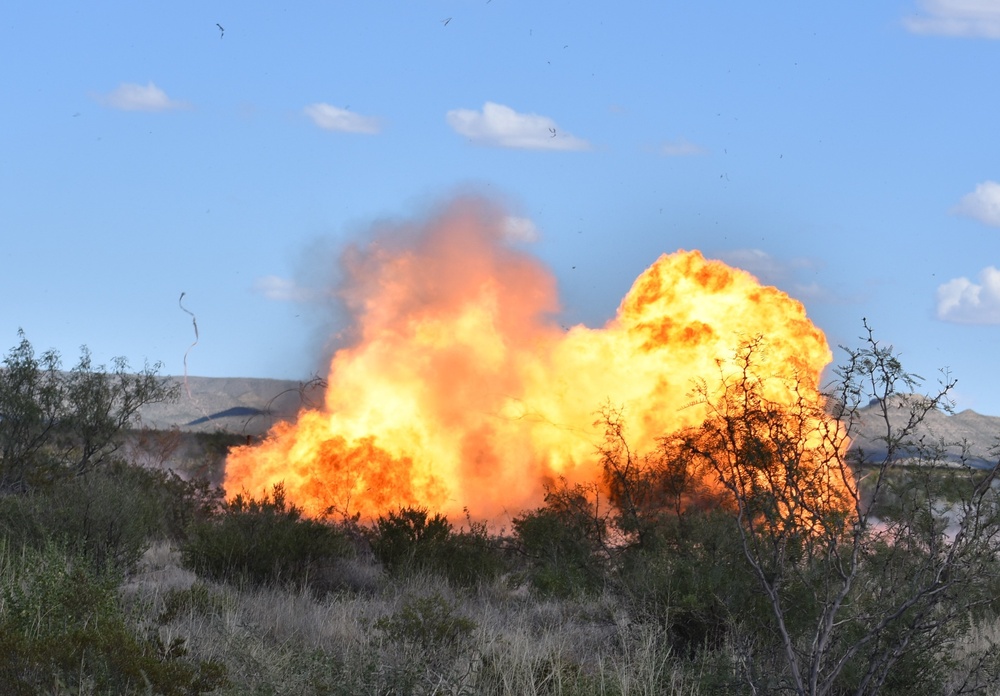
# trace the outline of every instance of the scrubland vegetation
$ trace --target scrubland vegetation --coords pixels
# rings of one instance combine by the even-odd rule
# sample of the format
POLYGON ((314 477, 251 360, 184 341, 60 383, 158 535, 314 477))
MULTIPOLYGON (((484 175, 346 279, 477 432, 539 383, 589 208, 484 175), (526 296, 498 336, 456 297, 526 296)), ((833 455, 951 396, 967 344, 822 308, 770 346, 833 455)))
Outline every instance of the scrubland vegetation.
POLYGON ((504 528, 487 527, 471 516, 457 521, 415 506, 391 511, 371 523, 349 518, 307 519, 278 486, 225 501, 211 483, 227 443, 226 435, 205 436, 204 449, 178 473, 158 468, 155 448, 173 446, 170 434, 136 433, 134 415, 141 404, 171 397, 151 367, 133 374, 122 360, 111 371, 91 366, 88 356, 66 373, 53 353, 37 356, 25 339, 6 356, 0 378, 0 690, 6 694, 829 694, 994 693, 999 679, 1000 508, 994 470, 938 466, 945 443, 921 440, 918 424, 931 409, 946 408, 951 382, 920 398, 895 399, 921 386, 869 332, 859 349, 850 350, 823 404, 802 395, 780 406, 768 399, 774 378, 753 375, 754 358, 767 342, 752 339, 738 350, 739 370, 724 378, 722 390, 696 388, 711 414, 701 427, 665 437, 654 452, 632 452, 622 414, 605 410, 604 479, 584 485, 552 480, 542 507, 518 512, 504 528), (885 423, 883 457, 842 448, 862 407, 871 403, 885 423), (910 464, 895 464, 902 451, 910 464))

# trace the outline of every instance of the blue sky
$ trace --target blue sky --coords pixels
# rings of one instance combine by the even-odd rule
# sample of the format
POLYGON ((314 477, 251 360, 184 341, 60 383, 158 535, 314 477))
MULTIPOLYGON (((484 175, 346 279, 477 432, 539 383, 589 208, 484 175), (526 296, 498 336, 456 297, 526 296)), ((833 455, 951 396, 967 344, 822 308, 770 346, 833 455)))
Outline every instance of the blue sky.
POLYGON ((164 374, 180 374, 194 331, 177 298, 197 316, 200 342, 187 355, 191 375, 305 378, 322 371, 321 356, 338 327, 336 315, 312 300, 332 273, 338 251, 379 220, 417 218, 459 191, 476 191, 501 200, 538 238, 530 246, 558 278, 565 323, 607 321, 636 276, 663 252, 695 248, 748 270, 799 299, 833 344, 856 345, 866 316, 879 338, 900 350, 906 367, 933 380, 944 366, 958 379, 957 406, 1000 416, 1000 89, 1000 4, 992 0, 903 0, 875 3, 644 2, 625 5, 510 0, 377 2, 13 3, 0 21, 0 240, 0 350, 15 346, 19 326, 38 349, 57 348, 71 365, 85 343, 102 363, 117 355, 163 362, 164 374))

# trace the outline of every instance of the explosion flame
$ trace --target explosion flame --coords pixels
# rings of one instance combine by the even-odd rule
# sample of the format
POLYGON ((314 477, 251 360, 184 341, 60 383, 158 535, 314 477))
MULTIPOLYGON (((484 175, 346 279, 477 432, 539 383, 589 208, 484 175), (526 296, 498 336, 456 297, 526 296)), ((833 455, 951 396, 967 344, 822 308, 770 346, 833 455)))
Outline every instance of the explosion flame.
POLYGON ((768 340, 756 366, 760 372, 790 378, 819 401, 819 374, 832 358, 824 334, 808 320, 802 304, 775 288, 762 286, 752 275, 688 250, 664 255, 638 277, 613 318, 603 328, 560 328, 553 317, 559 308, 554 278, 541 262, 509 243, 505 211, 476 198, 454 201, 427 221, 383 230, 368 245, 351 247, 343 256, 344 281, 338 295, 353 317, 354 340, 332 356, 324 408, 303 410, 295 423, 277 423, 261 444, 235 448, 228 456, 224 486, 229 494, 257 493, 283 481, 288 498, 313 516, 333 509, 370 518, 400 506, 417 505, 452 515, 466 508, 483 519, 540 504, 545 484, 562 475, 571 481, 599 481, 603 429, 596 415, 605 404, 623 410, 631 445, 638 450, 654 448, 657 438, 704 421, 706 405, 691 402, 692 382, 718 380, 742 339, 762 335, 768 340))

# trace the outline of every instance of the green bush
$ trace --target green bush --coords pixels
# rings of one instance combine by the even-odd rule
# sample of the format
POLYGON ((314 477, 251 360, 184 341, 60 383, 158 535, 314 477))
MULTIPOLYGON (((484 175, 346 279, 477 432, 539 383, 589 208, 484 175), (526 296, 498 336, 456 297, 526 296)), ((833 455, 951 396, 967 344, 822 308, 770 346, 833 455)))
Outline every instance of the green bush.
POLYGON ((212 488, 206 479, 185 480, 171 470, 154 469, 117 463, 108 470, 108 476, 120 481, 120 485, 128 488, 124 493, 133 493, 144 508, 155 511, 155 525, 154 534, 158 537, 179 543, 185 540, 191 527, 197 522, 206 520, 219 509, 223 496, 222 488, 212 488))
POLYGON ((162 625, 166 625, 179 617, 189 614, 196 614, 202 616, 210 616, 221 615, 226 607, 225 596, 221 593, 213 590, 207 585, 201 582, 196 582, 187 588, 170 588, 164 595, 162 608, 156 620, 162 625))
POLYGON ((471 587, 498 577, 506 571, 508 566, 500 540, 489 532, 485 522, 474 522, 468 519, 468 528, 452 533, 446 542, 438 548, 434 568, 454 584, 466 587, 471 587))
POLYGON ((390 573, 411 568, 416 565, 425 565, 434 552, 434 547, 445 542, 452 531, 452 526, 446 517, 436 513, 432 518, 428 516, 428 510, 424 508, 406 507, 396 511, 390 511, 376 520, 371 536, 371 546, 376 557, 390 573))
POLYGON ((444 516, 437 514, 431 517, 425 508, 406 507, 379 517, 369 535, 372 549, 376 557, 390 573, 400 574, 420 570, 438 573, 457 585, 470 586, 495 577, 504 571, 505 565, 498 541, 490 535, 485 524, 468 520, 469 526, 467 530, 454 531, 452 524, 444 516))
POLYGON ((562 487, 550 489, 546 496, 546 506, 523 512, 513 520, 514 536, 520 550, 528 565, 527 574, 534 587, 546 595, 566 597, 585 592, 595 591, 605 585, 608 561, 604 546, 607 532, 605 522, 583 489, 562 487))
POLYGON ((397 611, 378 620, 374 627, 389 640, 408 646, 418 647, 424 649, 436 649, 456 646, 468 640, 476 625, 474 621, 459 614, 453 604, 437 592, 428 596, 418 597, 408 597, 397 611))
POLYGON ((164 538, 180 541, 191 524, 206 517, 214 502, 213 493, 203 484, 189 483, 170 473, 114 462, 86 474, 62 479, 19 496, 0 497, 0 534, 14 545, 28 544, 38 549, 52 540, 85 557, 98 568, 126 574, 132 571, 140 558, 153 541, 164 538))
POLYGON ((188 538, 181 546, 182 564, 202 576, 221 581, 245 581, 255 585, 278 584, 307 585, 319 591, 332 589, 324 585, 328 568, 354 551, 343 531, 328 523, 303 517, 301 509, 286 500, 283 486, 279 484, 258 499, 241 495, 222 504, 220 512, 212 517, 195 523, 191 528, 188 538))
POLYGON ((476 622, 459 613, 454 605, 437 592, 428 596, 407 597, 395 612, 376 621, 374 627, 384 642, 382 685, 381 693, 435 694, 443 687, 454 693, 474 693, 461 687, 471 675, 466 663, 473 651, 472 633, 476 628, 476 622))
POLYGON ((224 666, 211 662, 193 662, 187 659, 183 639, 179 638, 165 646, 155 634, 144 637, 132 632, 117 601, 117 578, 94 570, 87 560, 50 544, 39 551, 27 547, 16 553, 9 547, 0 548, 0 678, 5 694, 37 694, 57 686, 61 692, 90 693, 190 695, 212 691, 226 683, 224 666))
MULTIPOLYGON (((770 609, 746 569, 737 529, 726 511, 709 512, 691 512, 688 517, 689 530, 682 539, 675 541, 667 551, 654 551, 641 547, 626 548, 617 560, 614 576, 616 589, 636 617, 664 627, 674 655, 692 658, 701 651, 721 649, 733 632, 747 626, 771 625, 770 609)), ((670 526, 674 521, 666 516, 661 523, 670 526)), ((659 530, 651 528, 653 534, 660 534, 659 530)))

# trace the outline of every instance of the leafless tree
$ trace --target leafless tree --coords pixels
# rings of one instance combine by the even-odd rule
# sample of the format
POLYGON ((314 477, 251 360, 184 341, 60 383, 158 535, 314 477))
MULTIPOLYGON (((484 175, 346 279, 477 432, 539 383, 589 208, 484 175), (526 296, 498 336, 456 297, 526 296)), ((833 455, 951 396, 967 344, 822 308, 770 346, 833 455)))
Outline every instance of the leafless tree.
POLYGON ((779 640, 787 673, 782 683, 768 685, 798 694, 877 694, 904 672, 931 692, 974 693, 997 683, 996 645, 989 641, 967 641, 961 665, 953 656, 958 642, 974 633, 976 623, 991 611, 994 583, 999 577, 1000 519, 996 481, 999 463, 986 470, 972 468, 964 455, 958 465, 945 469, 943 444, 919 436, 920 425, 933 409, 951 409, 949 395, 955 384, 948 374, 930 394, 912 395, 924 380, 905 371, 892 348, 877 341, 866 321, 862 347, 848 350, 832 390, 821 399, 794 380, 756 373, 758 352, 768 350, 765 339, 750 340, 737 352, 737 371, 723 376, 721 397, 702 384, 697 393, 710 412, 703 426, 678 435, 679 445, 702 467, 712 470, 733 504, 744 555, 770 608, 772 630, 779 640), (877 452, 847 447, 864 419, 876 418, 880 425, 877 452))

